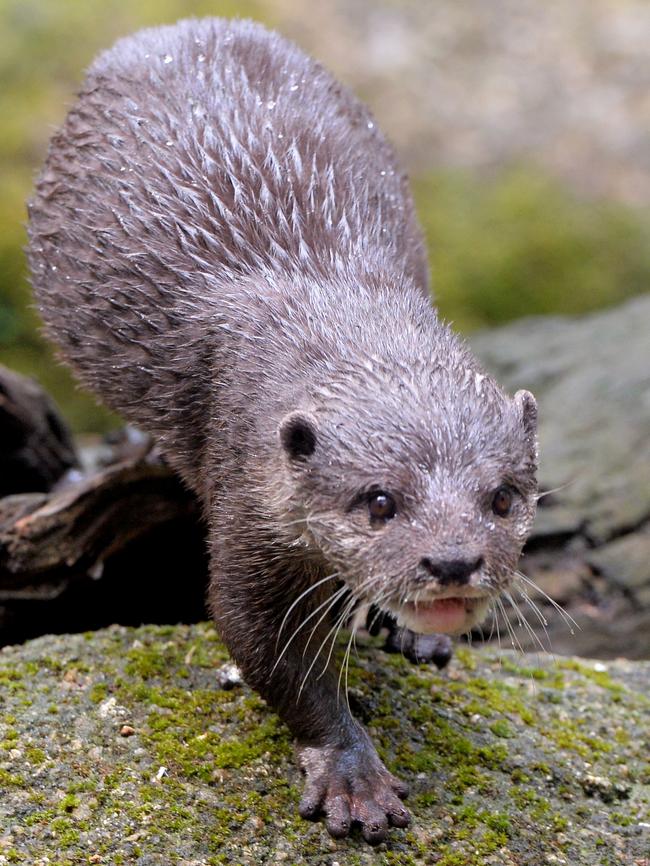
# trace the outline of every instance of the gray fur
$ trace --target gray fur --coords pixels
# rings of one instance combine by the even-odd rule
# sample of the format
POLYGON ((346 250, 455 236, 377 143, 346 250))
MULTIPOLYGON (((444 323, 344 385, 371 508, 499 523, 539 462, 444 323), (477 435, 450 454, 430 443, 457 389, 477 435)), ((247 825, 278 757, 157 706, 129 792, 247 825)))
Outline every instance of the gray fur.
POLYGON ((308 780, 302 814, 327 813, 329 831, 339 835, 356 820, 371 842, 407 818, 395 795, 404 793, 376 757, 367 737, 336 698, 336 675, 312 676, 296 698, 326 626, 293 632, 335 586, 326 582, 295 607, 284 635, 280 626, 294 598, 334 571, 366 600, 398 612, 402 602, 432 583, 419 566, 423 556, 447 560, 481 556, 484 561, 475 583, 482 594, 492 594, 509 582, 535 510, 535 400, 523 391, 512 401, 479 366, 468 349, 438 318, 429 301, 426 258, 405 177, 367 109, 294 45, 253 23, 207 19, 147 30, 120 41, 91 65, 82 93, 52 143, 30 207, 29 254, 35 292, 48 331, 82 381, 114 409, 157 436, 169 460, 200 498, 210 530, 212 565, 210 601, 220 631, 248 680, 284 716, 298 740, 308 780), (293 413, 315 433, 315 451, 298 459, 287 453, 279 431, 293 413), (394 492, 399 512, 384 528, 371 527, 361 497, 373 488, 394 492), (505 481, 519 491, 513 516, 502 521, 490 512, 490 493, 505 481), (333 804, 332 749, 344 756, 349 805, 333 804))

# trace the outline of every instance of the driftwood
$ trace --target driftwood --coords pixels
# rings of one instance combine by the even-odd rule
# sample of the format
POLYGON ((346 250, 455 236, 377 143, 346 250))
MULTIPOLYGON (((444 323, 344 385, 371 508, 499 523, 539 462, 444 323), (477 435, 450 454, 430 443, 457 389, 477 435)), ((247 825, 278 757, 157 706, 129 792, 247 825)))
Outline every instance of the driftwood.
POLYGON ((126 623, 195 621, 206 616, 203 601, 207 576, 204 535, 197 504, 167 466, 147 459, 117 463, 53 492, 13 495, 0 499, 0 645, 43 633, 93 629, 112 622, 126 623))
POLYGON ((65 573, 86 573, 95 578, 99 577, 107 560, 158 526, 179 520, 198 517, 195 502, 168 468, 161 464, 142 462, 136 463, 118 463, 58 492, 49 494, 27 494, 5 497, 0 502, 0 602, 22 592, 37 580, 42 584, 50 578, 60 582, 65 573))
POLYGON ((203 597, 207 571, 202 527, 197 502, 143 438, 117 437, 107 449, 109 465, 84 471, 67 429, 47 395, 32 381, 0 368, 0 644, 44 631, 78 630, 117 621, 127 622, 193 620, 203 615, 203 597))
POLYGON ((48 491, 67 470, 78 465, 78 457, 69 431, 48 395, 32 380, 0 366, 0 496, 21 492, 48 491))

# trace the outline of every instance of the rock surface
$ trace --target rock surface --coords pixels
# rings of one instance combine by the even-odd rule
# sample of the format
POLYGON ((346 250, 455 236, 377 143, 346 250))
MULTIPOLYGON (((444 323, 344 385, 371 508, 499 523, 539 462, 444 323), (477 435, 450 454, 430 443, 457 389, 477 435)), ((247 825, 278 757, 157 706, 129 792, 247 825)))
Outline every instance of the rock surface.
MULTIPOLYGON (((472 338, 472 345, 484 362, 511 391, 525 386, 538 397, 540 420, 540 482, 543 490, 554 491, 540 500, 538 516, 522 562, 522 569, 570 612, 582 628, 573 635, 559 616, 543 611, 549 622, 550 643, 555 651, 570 654, 650 658, 650 365, 648 361, 648 335, 650 331, 650 296, 643 296, 614 309, 578 318, 546 317, 526 319, 472 338)), ((521 629, 517 636, 526 649, 534 646, 535 641, 521 629)), ((529 621, 546 640, 533 611, 529 611, 529 621)))
POLYGON ((412 827, 393 831, 390 841, 373 850, 359 839, 331 841, 320 823, 310 824, 295 816, 300 781, 286 729, 247 687, 219 690, 215 680, 227 657, 209 624, 190 627, 112 628, 92 634, 39 639, 0 651, 0 864, 133 864, 147 866, 278 863, 359 866, 367 864, 435 864, 439 866, 646 865, 650 847, 650 701, 647 695, 650 664, 619 661, 607 664, 547 657, 537 663, 509 652, 461 650, 447 673, 415 666, 364 643, 350 672, 350 699, 371 732, 390 768, 411 784, 412 827))

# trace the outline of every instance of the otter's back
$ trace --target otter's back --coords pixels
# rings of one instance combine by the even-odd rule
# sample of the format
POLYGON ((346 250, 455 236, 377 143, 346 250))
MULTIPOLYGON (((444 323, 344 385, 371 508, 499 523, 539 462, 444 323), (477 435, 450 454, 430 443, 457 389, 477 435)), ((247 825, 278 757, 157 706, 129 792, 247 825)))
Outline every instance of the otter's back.
POLYGON ((49 332, 84 381, 113 408, 169 439, 170 424, 181 431, 175 446, 194 453, 199 447, 199 417, 218 356, 218 336, 210 330, 224 288, 258 272, 307 275, 327 280, 339 260, 371 261, 374 268, 387 268, 426 290, 426 261, 408 190, 390 149, 366 108, 319 66, 289 42, 251 22, 204 19, 143 31, 120 41, 92 63, 81 95, 53 140, 30 207, 29 254, 37 300, 49 332))

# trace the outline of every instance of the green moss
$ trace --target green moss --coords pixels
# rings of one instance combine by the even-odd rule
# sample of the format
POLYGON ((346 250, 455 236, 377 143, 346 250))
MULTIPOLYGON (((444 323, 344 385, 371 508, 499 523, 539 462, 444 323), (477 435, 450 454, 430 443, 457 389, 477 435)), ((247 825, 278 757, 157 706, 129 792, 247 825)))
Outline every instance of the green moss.
POLYGON ((45 657, 42 662, 30 661, 24 663, 24 675, 30 677, 36 676, 43 667, 46 667, 47 660, 45 657))
POLYGON ((71 813, 79 805, 80 801, 76 794, 69 793, 64 796, 59 805, 58 810, 61 813, 71 813))
POLYGON ((569 825, 569 821, 565 816, 555 813, 551 817, 552 828, 555 833, 559 833, 563 832, 568 829, 569 825))
POLYGON ((38 766, 44 763, 46 759, 46 754, 42 749, 32 746, 28 746, 24 751, 25 757, 28 762, 33 765, 38 766))
POLYGON ((583 731, 581 719, 563 719, 554 722, 544 730, 544 734, 562 749, 576 753, 585 758, 592 757, 599 754, 611 752, 613 747, 611 743, 583 731))
POLYGON ((511 821, 507 813, 491 812, 480 809, 474 805, 468 805, 453 813, 454 829, 452 833, 454 840, 476 838, 475 831, 482 826, 489 829, 483 831, 481 837, 482 841, 491 840, 487 843, 490 847, 495 839, 499 838, 499 847, 504 844, 512 833, 511 821))
POLYGON ((107 683, 103 682, 97 682, 92 685, 89 691, 89 698, 95 703, 100 703, 108 697, 109 689, 107 683))
POLYGON ((54 808, 33 812, 25 817, 23 821, 27 827, 39 824, 49 824, 58 816, 56 811, 54 808))
POLYGON ((514 735, 514 731, 505 719, 499 719, 490 724, 490 730, 497 736, 504 738, 510 738, 514 735))
POLYGON ((553 674, 545 669, 537 667, 523 666, 506 657, 502 659, 500 663, 502 670, 514 674, 519 677, 532 680, 547 681, 553 678, 553 674))
POLYGON ((16 695, 25 691, 24 672, 19 666, 11 666, 0 670, 0 691, 5 694, 16 695))
POLYGON ((147 679, 162 676, 168 672, 173 659, 171 650, 169 646, 156 643, 130 650, 128 654, 129 661, 125 668, 126 675, 147 679))
POLYGON ((455 651, 454 658, 455 662, 461 665, 465 670, 470 671, 476 670, 477 664, 475 656, 470 650, 462 646, 458 646, 455 651))
POLYGON ((20 787, 24 786, 25 782, 18 774, 14 774, 0 767, 0 788, 7 786, 11 786, 20 787))
POLYGON ((526 773, 520 768, 516 767, 512 771, 510 775, 511 781, 515 784, 519 784, 524 783, 530 781, 530 776, 526 773))
POLYGON ((252 733, 240 740, 221 743, 214 753, 214 765, 218 767, 238 768, 251 763, 267 751, 272 751, 276 753, 278 749, 287 756, 290 752, 290 742, 286 732, 276 717, 270 717, 260 724, 252 733))
POLYGON ((477 860, 468 860, 464 854, 456 853, 451 852, 448 846, 444 846, 440 851, 441 856, 437 861, 437 866, 475 866, 477 860))
POLYGON ((483 678, 473 678, 464 683, 451 683, 449 688, 452 693, 458 695, 455 703, 464 708, 468 715, 476 713, 487 716, 492 713, 516 715, 527 724, 532 724, 534 720, 534 714, 528 705, 520 698, 520 690, 506 683, 499 681, 490 682, 483 678), (465 697, 468 692, 477 699, 468 703, 465 697))
POLYGON ((610 674, 606 671, 598 670, 583 663, 578 662, 573 659, 568 659, 557 662, 557 666, 563 670, 574 671, 605 689, 616 695, 620 695, 624 690, 622 685, 613 681, 610 674))
POLYGON ((73 822, 70 818, 62 817, 56 817, 50 823, 50 828, 55 835, 58 846, 65 847, 75 844, 79 841, 80 835, 79 830, 75 827, 73 822))
POLYGON ((554 821, 549 800, 530 787, 524 787, 520 785, 513 785, 508 792, 508 794, 517 806, 526 816, 528 820, 538 823, 546 823, 550 820, 552 826, 554 821))
POLYGON ((68 794, 75 794, 93 792, 97 789, 98 782, 94 779, 85 778, 74 782, 69 785, 66 792, 68 794))
POLYGON ((512 823, 510 818, 506 813, 492 812, 482 812, 482 819, 485 824, 493 830, 507 836, 512 836, 513 832, 512 823))
POLYGON ((630 815, 623 814, 619 812, 612 812, 610 817, 613 822, 618 825, 624 827, 633 825, 635 823, 635 819, 630 815))
POLYGON ((4 733, 3 739, 0 743, 0 748, 4 750, 8 750, 16 748, 17 743, 19 736, 18 731, 13 728, 7 728, 4 733))

